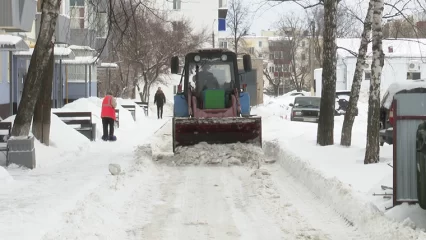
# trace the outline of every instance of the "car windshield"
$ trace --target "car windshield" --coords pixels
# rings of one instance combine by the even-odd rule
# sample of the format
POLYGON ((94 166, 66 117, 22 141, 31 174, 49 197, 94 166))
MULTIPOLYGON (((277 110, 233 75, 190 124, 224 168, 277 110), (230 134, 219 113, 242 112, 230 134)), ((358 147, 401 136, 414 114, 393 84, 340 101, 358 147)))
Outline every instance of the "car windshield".
POLYGON ((200 86, 202 90, 209 89, 224 89, 226 90, 231 88, 231 83, 234 79, 233 70, 233 66, 232 62, 226 62, 219 60, 221 59, 215 60, 210 59, 206 60, 202 60, 198 63, 194 62, 190 62, 189 67, 189 77, 196 86, 197 67, 198 65, 198 77, 200 86))
POLYGON ((298 107, 320 108, 320 101, 321 99, 317 97, 296 97, 295 100, 294 105, 298 107))

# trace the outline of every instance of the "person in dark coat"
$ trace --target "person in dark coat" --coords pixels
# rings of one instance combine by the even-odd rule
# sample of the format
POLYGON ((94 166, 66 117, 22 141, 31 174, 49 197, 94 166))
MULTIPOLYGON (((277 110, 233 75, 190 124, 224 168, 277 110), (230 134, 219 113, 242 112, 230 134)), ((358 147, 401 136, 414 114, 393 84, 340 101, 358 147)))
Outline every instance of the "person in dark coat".
POLYGON ((158 105, 157 106, 157 113, 158 119, 162 119, 163 111, 163 106, 166 101, 166 98, 162 90, 161 91, 161 87, 160 86, 155 94, 154 99, 154 104, 158 105))

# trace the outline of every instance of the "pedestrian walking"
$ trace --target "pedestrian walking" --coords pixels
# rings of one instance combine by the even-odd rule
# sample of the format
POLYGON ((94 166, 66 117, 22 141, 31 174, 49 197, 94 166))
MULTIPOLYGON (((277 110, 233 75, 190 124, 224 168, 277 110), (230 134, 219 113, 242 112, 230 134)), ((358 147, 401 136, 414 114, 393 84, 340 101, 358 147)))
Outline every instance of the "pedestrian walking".
POLYGON ((107 141, 116 141, 116 136, 114 136, 114 124, 116 120, 115 107, 116 109, 117 104, 116 99, 113 97, 111 92, 108 92, 106 96, 104 98, 102 104, 101 114, 103 129, 103 133, 102 140, 107 141))
POLYGON ((163 105, 165 104, 166 100, 165 96, 162 90, 161 91, 161 87, 158 87, 158 89, 156 93, 155 92, 154 100, 154 104, 158 105, 157 106, 157 113, 158 119, 162 119, 163 111, 163 105))

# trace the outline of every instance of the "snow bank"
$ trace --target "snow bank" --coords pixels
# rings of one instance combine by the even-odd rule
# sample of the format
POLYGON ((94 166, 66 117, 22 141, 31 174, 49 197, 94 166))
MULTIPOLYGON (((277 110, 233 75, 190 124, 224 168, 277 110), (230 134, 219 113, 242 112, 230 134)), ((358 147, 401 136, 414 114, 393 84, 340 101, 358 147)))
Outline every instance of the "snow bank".
POLYGON ((392 159, 392 146, 386 145, 380 148, 380 163, 367 165, 363 164, 366 142, 368 91, 365 87, 361 92, 360 101, 358 105, 359 113, 354 124, 352 134, 352 146, 348 148, 339 145, 343 120, 343 116, 335 117, 334 141, 337 145, 322 147, 316 145, 317 124, 287 121, 282 119, 274 113, 282 111, 282 106, 273 102, 266 106, 255 107, 254 112, 261 108, 263 136, 265 152, 274 156, 286 170, 290 172, 298 179, 306 185, 312 192, 325 201, 336 206, 335 209, 344 217, 357 226, 361 226, 374 233, 377 239, 405 239, 415 236, 420 236, 420 232, 403 227, 413 221, 418 228, 426 228, 426 211, 412 205, 411 211, 398 210, 404 206, 397 206, 390 211, 386 211, 384 207, 390 207, 393 201, 371 195, 375 193, 384 193, 380 186, 392 186, 392 169, 387 165, 392 159), (393 219, 406 222, 404 224, 393 222, 393 219), (416 215, 409 214, 417 211, 416 215), (387 225, 381 228, 381 224, 387 225), (392 231, 391 228, 398 228, 392 231))
POLYGON ((7 170, 0 166, 0 182, 2 183, 2 187, 3 187, 5 183, 6 184, 13 181, 13 177, 11 176, 7 170))
MULTIPOLYGON (((67 125, 56 116, 52 112, 51 116, 50 141, 49 146, 42 144, 39 140, 35 139, 34 140, 35 147, 36 151, 36 161, 37 167, 45 167, 57 163, 61 160, 60 156, 71 152, 80 151, 85 148, 90 141, 84 136, 75 130, 71 127, 67 125)), ((13 123, 16 115, 13 115, 2 121, 13 123)), ((3 165, 5 163, 5 155, 3 160, 0 152, 0 159, 3 165)), ((30 130, 30 136, 33 136, 32 132, 30 130)), ((12 165, 12 169, 17 167, 12 165)))
POLYGON ((385 217, 383 213, 373 204, 362 201, 359 195, 351 190, 351 186, 343 183, 338 178, 328 178, 323 175, 322 172, 316 169, 307 162, 301 159, 290 149, 284 146, 277 141, 269 141, 264 144, 264 150, 277 158, 279 164, 299 180, 315 195, 323 201, 334 207, 338 213, 350 223, 363 230, 370 233, 370 236, 374 239, 396 239, 422 239, 426 238, 426 233, 407 227, 402 223, 394 222, 385 217))

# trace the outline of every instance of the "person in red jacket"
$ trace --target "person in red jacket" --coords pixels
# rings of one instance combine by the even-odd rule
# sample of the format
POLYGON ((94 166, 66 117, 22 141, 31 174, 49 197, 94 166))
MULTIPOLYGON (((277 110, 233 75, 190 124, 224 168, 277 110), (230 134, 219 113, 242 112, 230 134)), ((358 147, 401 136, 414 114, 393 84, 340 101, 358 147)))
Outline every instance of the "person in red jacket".
POLYGON ((115 110, 117 103, 115 98, 113 97, 111 92, 108 92, 106 96, 104 98, 102 103, 101 118, 102 118, 103 132, 102 140, 107 141, 107 140, 114 141, 117 139, 114 135, 114 125, 116 118, 115 110), (109 135, 108 132, 108 126, 109 128, 109 135))

